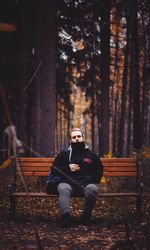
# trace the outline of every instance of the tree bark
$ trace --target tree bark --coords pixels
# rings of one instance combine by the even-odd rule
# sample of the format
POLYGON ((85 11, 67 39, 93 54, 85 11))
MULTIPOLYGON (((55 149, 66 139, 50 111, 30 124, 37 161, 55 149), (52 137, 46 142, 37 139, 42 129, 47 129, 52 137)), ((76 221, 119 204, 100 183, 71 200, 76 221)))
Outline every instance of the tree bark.
POLYGON ((133 106, 133 148, 137 149, 138 151, 141 147, 141 122, 140 103, 140 92, 139 73, 139 53, 138 36, 138 32, 137 13, 137 0, 135 0, 134 3, 134 9, 133 14, 134 18, 133 23, 133 30, 134 54, 134 69, 135 67, 134 74, 134 87, 133 106))
POLYGON ((43 156, 55 156, 55 139, 56 117, 56 98, 55 83, 56 79, 55 66, 55 34, 56 30, 55 19, 55 0, 50 1, 46 0, 47 1, 39 1, 39 18, 40 22, 39 33, 39 47, 40 45, 39 51, 41 56, 40 60, 42 63, 40 74, 40 90, 41 98, 40 102, 41 108, 40 134, 40 141, 40 154, 43 156))
POLYGON ((110 0, 104 0, 106 1, 102 1, 102 6, 103 6, 101 14, 101 24, 102 28, 101 33, 101 94, 102 92, 101 101, 101 126, 100 130, 99 139, 100 155, 103 155, 109 151, 109 81, 110 67, 109 69, 110 63, 110 4, 110 0))

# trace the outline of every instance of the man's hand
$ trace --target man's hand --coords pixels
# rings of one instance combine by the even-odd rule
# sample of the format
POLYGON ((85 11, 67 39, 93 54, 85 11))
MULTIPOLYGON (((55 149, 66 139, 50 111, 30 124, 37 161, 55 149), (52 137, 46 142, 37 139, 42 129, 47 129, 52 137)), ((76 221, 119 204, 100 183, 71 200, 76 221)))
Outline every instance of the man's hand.
POLYGON ((80 168, 78 164, 69 164, 69 165, 71 172, 74 172, 79 170, 80 168))

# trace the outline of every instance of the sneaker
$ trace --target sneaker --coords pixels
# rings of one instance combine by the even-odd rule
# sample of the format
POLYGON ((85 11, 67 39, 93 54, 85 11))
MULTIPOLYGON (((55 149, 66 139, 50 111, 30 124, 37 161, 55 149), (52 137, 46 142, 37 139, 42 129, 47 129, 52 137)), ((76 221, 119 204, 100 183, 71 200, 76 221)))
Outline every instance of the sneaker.
POLYGON ((63 213, 61 220, 61 227, 66 228, 70 226, 71 226, 72 222, 72 219, 70 214, 68 213, 64 214, 63 213))

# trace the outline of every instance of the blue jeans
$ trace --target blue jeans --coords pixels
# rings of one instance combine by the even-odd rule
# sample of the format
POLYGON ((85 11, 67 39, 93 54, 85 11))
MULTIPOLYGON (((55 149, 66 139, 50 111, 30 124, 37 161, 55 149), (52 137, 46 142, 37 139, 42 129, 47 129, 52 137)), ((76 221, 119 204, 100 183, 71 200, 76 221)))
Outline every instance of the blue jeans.
MULTIPOLYGON (((91 216, 92 212, 93 209, 96 203, 97 198, 99 190, 98 186, 95 184, 88 184, 87 186, 83 187, 83 192, 85 200, 84 209, 83 214, 90 216, 91 216)), ((59 204, 61 211, 62 214, 69 213, 70 213, 70 205, 71 197, 73 190, 71 185, 67 183, 60 183, 57 188, 59 195, 59 204)))

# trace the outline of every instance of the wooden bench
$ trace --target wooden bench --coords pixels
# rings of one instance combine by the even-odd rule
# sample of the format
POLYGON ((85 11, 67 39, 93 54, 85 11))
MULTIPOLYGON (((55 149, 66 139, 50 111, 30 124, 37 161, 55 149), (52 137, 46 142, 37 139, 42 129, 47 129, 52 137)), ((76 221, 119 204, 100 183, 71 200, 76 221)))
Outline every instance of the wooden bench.
MULTIPOLYGON (((133 191, 131 192, 128 191, 124 192, 117 191, 113 192, 100 192, 99 195, 100 198, 105 197, 124 197, 126 196, 131 197, 135 197, 137 211, 141 211, 142 199, 142 189, 138 159, 136 158, 101 158, 102 163, 104 168, 103 178, 107 178, 111 179, 116 177, 117 178, 121 178, 123 177, 128 179, 132 177, 133 181, 132 180, 133 191)), ((31 191, 28 190, 28 193, 24 191, 18 191, 17 183, 18 177, 22 174, 24 178, 28 177, 32 178, 39 177, 47 177, 50 169, 52 165, 54 158, 22 158, 16 158, 16 163, 14 167, 14 178, 13 189, 10 193, 10 205, 11 215, 15 217, 16 198, 21 196, 34 197, 45 197, 58 196, 52 194, 49 195, 44 191, 37 192, 37 190, 31 191)), ((125 187, 126 191, 129 188, 125 187)))

